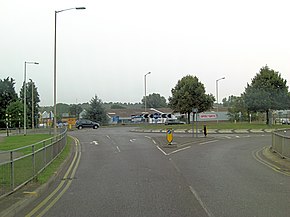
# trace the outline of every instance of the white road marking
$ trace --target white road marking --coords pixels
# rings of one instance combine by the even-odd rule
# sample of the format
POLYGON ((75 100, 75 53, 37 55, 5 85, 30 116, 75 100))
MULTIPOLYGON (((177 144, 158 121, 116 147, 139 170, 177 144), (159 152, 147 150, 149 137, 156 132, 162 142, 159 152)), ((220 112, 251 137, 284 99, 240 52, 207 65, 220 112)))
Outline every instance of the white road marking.
POLYGON ((212 140, 210 141, 199 143, 199 145, 202 145, 216 142, 219 140, 212 140))
POLYGON ((96 141, 92 141, 91 144, 98 145, 98 142, 96 141))
POLYGON ((111 139, 109 135, 107 135, 105 136, 109 139, 111 139))
POLYGON ((233 137, 227 136, 225 136, 225 138, 230 139, 233 137))
POLYGON ((166 156, 168 156, 168 154, 162 150, 159 146, 155 146, 166 156))
POLYGON ((194 196, 198 201, 208 216, 209 217, 214 217, 214 216, 207 206, 203 202, 197 193, 193 188, 192 186, 189 186, 190 190, 194 196))
POLYGON ((181 173, 181 171, 175 163, 170 157, 169 160, 173 165, 178 172, 181 173))
POLYGON ((153 143, 156 145, 157 144, 155 140, 152 139, 153 143))
POLYGON ((131 144, 132 143, 135 142, 136 139, 130 139, 131 144))
POLYGON ((117 146, 116 147, 119 153, 121 152, 120 148, 117 146))
POLYGON ((191 148, 191 146, 188 146, 180 149, 178 149, 167 154, 168 155, 170 155, 184 150, 191 148))

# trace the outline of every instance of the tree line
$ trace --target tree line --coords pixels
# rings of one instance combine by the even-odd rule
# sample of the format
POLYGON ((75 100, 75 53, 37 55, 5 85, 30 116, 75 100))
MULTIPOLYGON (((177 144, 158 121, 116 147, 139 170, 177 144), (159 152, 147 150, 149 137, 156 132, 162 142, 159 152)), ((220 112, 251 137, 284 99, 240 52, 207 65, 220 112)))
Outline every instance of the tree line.
MULTIPOLYGON (((249 85, 249 82, 240 96, 230 96, 223 99, 223 105, 228 107, 229 115, 232 120, 239 120, 242 116, 245 120, 249 120, 250 115, 253 121, 258 117, 259 113, 266 113, 267 124, 269 124, 270 117, 269 115, 271 111, 288 109, 290 105, 290 95, 288 91, 287 81, 281 77, 280 73, 270 68, 266 65, 260 69, 249 85)), ((171 95, 168 99, 168 104, 165 98, 158 93, 153 93, 146 96, 146 102, 148 107, 156 108, 169 107, 175 112, 179 112, 183 114, 187 114, 188 120, 193 108, 198 109, 198 112, 203 112, 213 108, 215 100, 214 95, 206 93, 204 84, 202 84, 196 76, 188 75, 180 79, 171 91, 171 95)), ((0 81, 0 128, 6 127, 6 120, 8 120, 11 127, 16 127, 23 126, 23 113, 24 83, 21 89, 19 95, 15 92, 15 80, 9 77, 0 81)), ((103 123, 107 123, 106 109, 144 108, 145 100, 144 96, 139 103, 125 103, 117 102, 103 103, 96 94, 88 103, 67 105, 62 103, 57 103, 57 120, 61 120, 61 114, 66 113, 77 118, 82 111, 86 109, 86 118, 103 123)), ((40 108, 39 104, 40 100, 37 88, 33 81, 29 80, 26 84, 27 96, 27 125, 31 126, 32 107, 36 115, 35 120, 38 120, 37 113, 46 110, 52 111, 53 107, 44 107, 40 108)), ((35 121, 34 125, 38 125, 37 121, 35 121)))
MULTIPOLYGON (((0 128, 5 128, 7 123, 12 128, 23 126, 24 118, 24 112, 23 114, 24 108, 24 82, 20 92, 19 97, 15 90, 15 79, 8 77, 4 79, 0 79, 0 128)), ((26 83, 26 87, 27 95, 26 93, 27 101, 26 99, 27 105, 26 103, 27 113, 27 126, 32 127, 32 111, 34 111, 34 121, 35 119, 34 125, 37 125, 39 106, 40 98, 35 84, 31 79, 26 83)))
POLYGON ((272 111, 279 110, 285 110, 289 109, 290 105, 290 94, 288 91, 287 81, 281 77, 281 74, 277 71, 271 69, 267 66, 262 67, 252 80, 250 84, 248 83, 246 87, 244 92, 239 96, 229 96, 228 99, 224 98, 223 101, 224 106, 229 107, 229 115, 232 120, 238 120, 242 118, 247 121, 251 120, 256 120, 259 118, 259 114, 266 114, 266 124, 270 124, 270 115, 272 111))

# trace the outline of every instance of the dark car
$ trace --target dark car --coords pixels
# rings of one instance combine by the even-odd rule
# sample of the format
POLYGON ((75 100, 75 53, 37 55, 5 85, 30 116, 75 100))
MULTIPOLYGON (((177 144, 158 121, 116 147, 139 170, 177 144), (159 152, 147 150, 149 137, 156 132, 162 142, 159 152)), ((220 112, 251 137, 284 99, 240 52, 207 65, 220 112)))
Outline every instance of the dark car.
POLYGON ((77 120, 76 123, 76 128, 80 129, 85 128, 91 128, 96 129, 100 127, 100 124, 99 123, 84 119, 79 119, 81 120, 77 120))

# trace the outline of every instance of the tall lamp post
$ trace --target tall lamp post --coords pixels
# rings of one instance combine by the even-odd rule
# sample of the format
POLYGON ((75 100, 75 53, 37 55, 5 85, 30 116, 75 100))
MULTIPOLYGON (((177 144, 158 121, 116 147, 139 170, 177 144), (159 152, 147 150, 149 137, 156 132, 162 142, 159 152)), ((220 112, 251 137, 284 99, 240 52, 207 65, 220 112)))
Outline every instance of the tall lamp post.
MULTIPOLYGON (((218 83, 221 79, 222 80, 226 78, 224 77, 221 78, 216 80, 216 91, 217 105, 217 114, 218 112, 218 107, 219 103, 218 96, 218 83)), ((218 122, 218 116, 217 118, 217 124, 218 122)))
POLYGON ((73 7, 75 8, 70 8, 57 11, 55 11, 55 20, 54 37, 54 119, 54 135, 58 134, 57 133, 56 122, 56 35, 57 31, 56 27, 57 23, 57 15, 58 13, 70 10, 75 10, 73 9, 80 10, 87 9, 84 7, 73 7))
POLYGON ((26 103, 26 65, 29 64, 40 64, 37 62, 26 62, 25 60, 24 67, 24 136, 25 136, 27 132, 26 131, 27 124, 26 123, 27 110, 26 107, 27 106, 26 103))
POLYGON ((145 94, 144 102, 145 114, 147 111, 147 101, 146 97, 147 99, 146 94, 146 76, 152 73, 150 72, 146 73, 144 76, 144 80, 145 94))
POLYGON ((31 87, 32 91, 32 103, 30 104, 32 104, 31 108, 32 116, 32 122, 31 120, 32 124, 32 130, 34 130, 34 84, 32 80, 31 81, 32 89, 31 87))

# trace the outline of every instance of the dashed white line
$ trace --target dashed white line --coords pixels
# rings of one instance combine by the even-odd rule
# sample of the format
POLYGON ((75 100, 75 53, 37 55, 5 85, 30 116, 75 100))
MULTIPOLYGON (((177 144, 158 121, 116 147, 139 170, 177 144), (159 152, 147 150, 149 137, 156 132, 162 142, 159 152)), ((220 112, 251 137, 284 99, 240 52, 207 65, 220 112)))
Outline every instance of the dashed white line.
POLYGON ((116 147, 119 153, 121 152, 120 148, 117 146, 116 147))
POLYGON ((105 136, 109 139, 111 139, 109 135, 107 135, 105 136))
POLYGON ((216 142, 219 140, 212 140, 210 141, 199 143, 199 145, 202 145, 216 142))
POLYGON ((194 196, 200 204, 208 216, 209 217, 214 217, 214 216, 207 206, 203 202, 197 193, 193 188, 192 186, 189 186, 190 190, 194 196))

